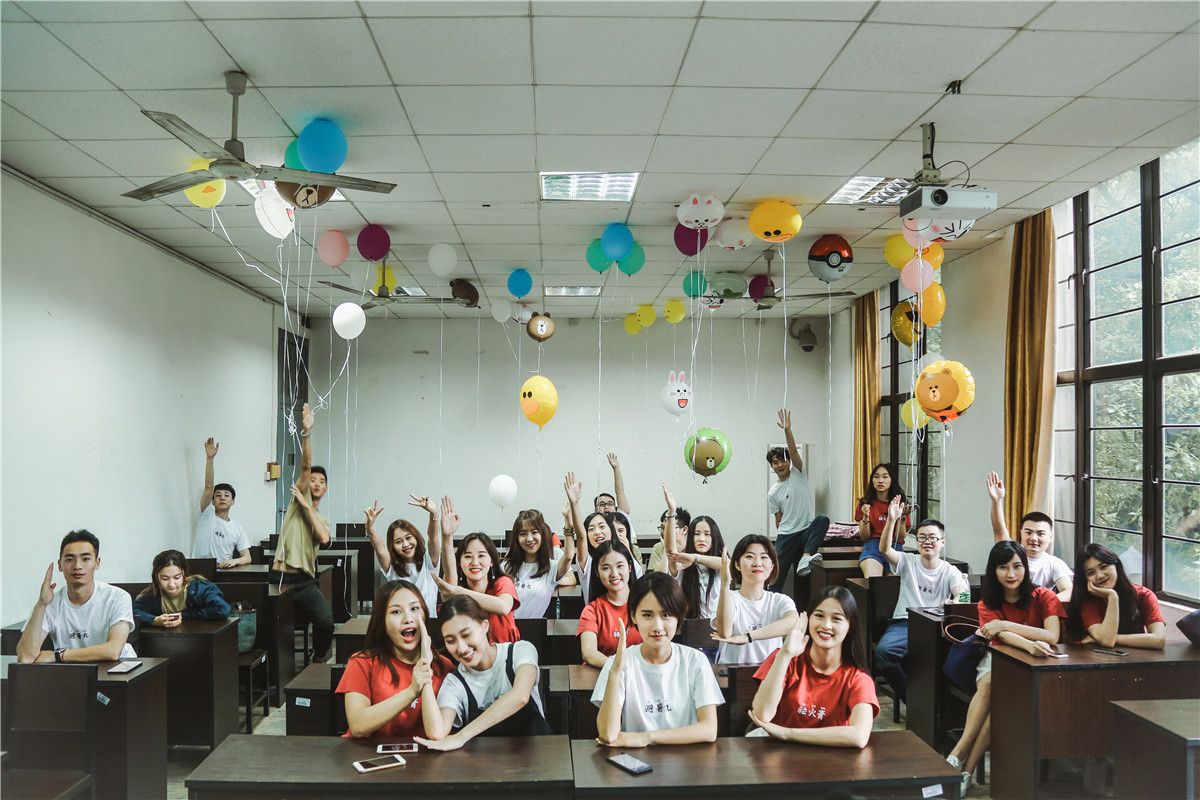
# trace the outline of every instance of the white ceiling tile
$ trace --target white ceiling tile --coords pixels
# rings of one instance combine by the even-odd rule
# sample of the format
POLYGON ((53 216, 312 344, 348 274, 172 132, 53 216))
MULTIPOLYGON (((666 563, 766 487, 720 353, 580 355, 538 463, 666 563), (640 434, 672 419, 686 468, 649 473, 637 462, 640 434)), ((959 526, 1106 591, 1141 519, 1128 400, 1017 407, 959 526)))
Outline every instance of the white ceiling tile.
POLYGON ((1067 144, 1101 146, 1117 146, 1125 144, 1176 117, 1188 108, 1189 104, 1183 101, 1167 101, 1089 98, 1077 99, 1017 139, 1016 142, 1038 144, 1067 144))
POLYGON ((540 245, 536 244, 473 244, 467 243, 466 248, 471 260, 490 261, 505 261, 511 264, 540 260, 540 245))
POLYGON ((526 202, 536 201, 539 195, 537 176, 531 172, 517 173, 436 173, 435 177, 444 198, 448 202, 476 201, 483 203, 526 202))
MULTIPOLYGON (((673 198, 670 202, 666 201, 658 202, 646 202, 640 201, 633 203, 629 211, 627 225, 654 228, 663 228, 672 232, 677 224, 676 209, 677 198, 673 198)), ((592 239, 598 237, 602 231, 593 229, 592 239)), ((554 226, 545 226, 545 230, 551 230, 554 226)), ((543 241, 551 241, 544 237, 543 241)), ((727 207, 727 217, 729 212, 727 207)))
POLYGON ((632 1, 608 0, 533 0, 531 5, 533 16, 604 17, 695 17, 702 4, 691 0, 636 0, 632 1))
POLYGON ((1128 34, 1043 31, 1026 31, 1019 33, 1003 48, 964 82, 964 88, 973 93, 1014 95, 1075 96, 1083 94, 1165 41, 1167 35, 1140 33, 1128 34))
POLYGON ((538 85, 535 90, 537 109, 537 132, 541 134, 593 134, 652 135, 657 133, 672 92, 670 87, 587 87, 538 85))
POLYGON ((1004 229, 1030 216, 1030 210, 1024 209, 998 209, 976 221, 974 228, 975 231, 987 232, 1004 229))
POLYGON ((612 222, 624 221, 630 204, 622 203, 589 202, 579 201, 541 202, 538 210, 540 223, 543 227, 560 224, 575 225, 589 225, 602 226, 612 222))
POLYGON ((881 2, 870 16, 870 22, 892 22, 925 25, 932 21, 940 25, 970 27, 1020 28, 1049 4, 1045 2, 1008 2, 1004 0, 973 0, 969 2, 940 2, 927 0, 903 2, 881 2))
POLYGON ((359 3, 368 17, 376 18, 399 17, 445 17, 468 16, 488 17, 497 16, 526 16, 529 12, 529 4, 524 0, 460 0, 450 3, 439 0, 363 0, 359 3))
POLYGON ((416 138, 411 136, 370 136, 368 137, 349 137, 348 142, 348 153, 346 161, 340 169, 341 173, 356 175, 395 172, 428 172, 428 166, 416 138))
POLYGON ((255 86, 358 86, 387 85, 389 81, 365 23, 360 19, 336 19, 304 20, 287 19, 283 20, 245 20, 208 22, 207 26, 249 76, 255 86), (312 57, 312 45, 319 42, 323 57, 312 57))
POLYGON ((312 119, 325 118, 334 120, 347 136, 386 135, 405 135, 413 133, 394 89, 390 87, 309 87, 303 88, 267 88, 261 92, 291 129, 298 134, 312 119))
POLYGON ((187 171, 190 164, 198 157, 189 147, 174 139, 150 140, 103 140, 99 141, 73 140, 76 146, 110 168, 116 173, 131 178, 150 178, 157 179, 187 171))
POLYGON ((780 134, 787 137, 893 139, 942 95, 893 92, 868 92, 813 90, 807 97, 797 113, 780 134))
POLYGON ((1041 210, 1088 190, 1094 184, 1077 182, 1052 182, 1014 201, 1004 204, 1011 208, 1022 208, 1034 210, 1041 210))
POLYGON ((582 85, 663 86, 673 84, 678 73, 694 24, 690 19, 652 19, 535 17, 533 21, 535 82, 582 85))
POLYGON ((40 22, 121 22, 163 20, 192 20, 196 17, 185 2, 165 1, 152 3, 139 0, 92 2, 39 0, 25 3, 26 10, 40 22))
POLYGON ((85 177, 81 178, 48 178, 42 182, 92 207, 107 206, 139 206, 143 202, 120 196, 137 187, 129 180, 119 177, 85 177))
POLYGON ((522 225, 538 223, 538 206, 537 202, 519 203, 500 203, 490 204, 486 207, 479 202, 448 202, 447 206, 453 220, 457 225, 473 225, 477 224, 498 225, 522 225))
POLYGON ((147 202, 136 206, 121 206, 101 208, 101 212, 138 230, 149 230, 161 228, 176 228, 194 223, 192 219, 180 213, 177 209, 158 203, 147 202))
MULTIPOLYGON (((542 245, 588 243, 599 236, 601 232, 593 226, 587 225, 557 225, 553 226, 539 226, 542 245)), ((635 241, 640 233, 634 228, 635 241)))
POLYGON ((1008 144, 972 167, 972 179, 979 184, 991 178, 1002 180, 1027 180, 1047 182, 1055 180, 1106 153, 1110 148, 1056 146, 1016 144, 1008 144))
POLYGON ((513 172, 521 170, 535 171, 536 166, 536 149, 533 135, 440 136, 434 135, 421 135, 418 140, 433 172, 513 172))
POLYGON ((744 175, 707 173, 699 174, 687 174, 652 172, 643 175, 639 181, 634 197, 636 202, 673 202, 678 203, 685 199, 693 192, 703 195, 713 195, 723 202, 731 196, 743 180, 744 175))
POLYGON ((420 203, 384 203, 364 201, 356 201, 355 206, 366 219, 390 226, 408 226, 449 225, 453 223, 443 203, 430 202, 420 203))
MULTIPOLYGON (((406 223, 401 223, 394 225, 389 225, 394 247, 407 243, 415 245, 424 245, 427 257, 428 246, 440 242, 455 244, 459 242, 458 235, 453 226, 447 225, 410 225, 406 223)), ((470 268, 461 258, 455 274, 462 275, 469 274, 470 268)), ((413 263, 419 267, 419 260, 413 263)))
POLYGON ((701 167, 718 173, 745 174, 750 172, 771 143, 771 138, 734 137, 665 136, 657 136, 646 169, 650 171, 667 172, 689 172, 701 167))
POLYGON ((231 19, 280 19, 356 17, 360 16, 355 3, 350 1, 310 0, 296 3, 262 2, 250 0, 191 0, 191 6, 199 17, 206 20, 231 19))
POLYGON ((1089 96, 1155 99, 1200 100, 1200 36, 1190 33, 1183 33, 1173 38, 1089 92, 1089 96))
MULTIPOLYGON (((858 174, 885 177, 898 177, 911 178, 922 166, 922 146, 917 142, 897 141, 890 144, 863 166, 858 174)), ((1000 145, 989 143, 964 143, 939 141, 935 147, 936 163, 943 168, 943 178, 950 179, 963 171, 963 166, 949 163, 957 159, 972 165, 998 149, 1000 145)))
POLYGON ((824 201, 845 182, 845 177, 837 176, 761 175, 749 175, 733 197, 734 201, 754 203, 770 199, 778 199, 797 204, 816 204, 824 201))
POLYGON ((171 138, 169 134, 141 114, 137 105, 122 93, 117 91, 56 91, 52 92, 5 92, 4 101, 62 138, 77 139, 171 138))
POLYGON ((800 22, 752 20, 702 19, 696 27, 677 84, 683 86, 719 86, 796 88, 813 86, 855 30, 855 22, 800 22), (796 46, 801 40, 805 43, 803 47, 796 46))
POLYGON ((1057 2, 1035 20, 1030 28, 1044 30, 1091 31, 1108 31, 1125 32, 1130 31, 1173 32, 1181 30, 1196 22, 1200 10, 1194 2, 1170 2, 1154 1, 1131 3, 1097 0, 1082 2, 1074 0, 1070 2, 1057 2))
POLYGON ((14 23, 5 21, 0 52, 0 71, 5 96, 16 90, 54 90, 109 89, 113 86, 96 70, 38 24, 34 23, 14 23))
POLYGON ((874 140, 836 139, 786 139, 780 138, 770 147, 755 170, 756 174, 794 175, 798 174, 848 176, 865 173, 856 171, 885 147, 886 142, 874 140))
POLYGON ((52 23, 45 27, 121 89, 176 89, 221 88, 225 86, 223 72, 239 68, 200 21, 171 21, 165 22, 78 23, 52 23))
POLYGON ((854 229, 868 227, 876 227, 890 223, 896 218, 897 207, 870 207, 822 205, 803 218, 806 231, 817 232, 837 231, 844 228, 854 229))
POLYGON ((0 112, 0 140, 6 142, 28 140, 52 140, 57 138, 54 134, 12 107, 5 104, 0 112))
POLYGON ((1160 148, 1137 148, 1127 147, 1114 150, 1062 177, 1064 181, 1076 181, 1094 185, 1113 177, 1127 170, 1136 168, 1160 156, 1164 150, 1160 148))
POLYGON ((661 131, 666 134, 757 137, 776 136, 807 93, 803 90, 766 89, 699 88, 680 87, 675 89, 662 122, 661 131))
POLYGON ((398 91, 414 130, 420 134, 459 134, 468 133, 491 134, 525 134, 534 132, 534 113, 533 90, 532 86, 451 86, 423 87, 401 86, 398 91))
POLYGON ((5 22, 25 22, 32 21, 33 18, 18 7, 15 3, 4 0, 4 2, 0 2, 0 21, 5 22))
POLYGON ((1183 144, 1190 141, 1196 137, 1196 132, 1200 130, 1200 108, 1194 108, 1176 119, 1141 137, 1130 144, 1137 147, 1161 147, 1169 149, 1183 144))
MULTIPOLYGON (((543 263, 559 265, 565 264, 586 265, 586 249, 593 237, 584 236, 575 242, 555 244, 542 244, 540 251, 543 263)), ((644 244, 652 240, 647 237, 643 237, 636 240, 640 243, 644 244)))
POLYGON ((386 19, 373 18, 368 21, 396 85, 475 85, 484 80, 490 84, 528 84, 532 82, 529 24, 526 19, 491 18, 386 19))
POLYGON ((655 139, 650 136, 541 135, 537 137, 537 158, 539 171, 564 171, 641 172, 645 167, 655 139))
POLYGON ((972 176, 972 182, 983 188, 997 192, 998 198, 998 203, 1000 207, 1008 206, 1032 192, 1043 187, 1046 183, 1040 180, 1010 181, 991 179, 980 179, 972 176))
POLYGON ((946 95, 931 109, 920 117, 900 138, 909 141, 921 141, 922 133, 920 123, 935 121, 938 142, 984 142, 1007 143, 1071 101, 1071 97, 1024 97, 1001 95, 964 95, 946 95))
POLYGON ((1000 29, 964 28, 866 23, 861 26, 820 81, 819 88, 883 90, 918 92, 941 92, 952 81, 964 78, 982 63, 1006 41, 1011 32, 1000 29), (903 59, 903 68, 890 69, 881 68, 881 54, 902 54, 912 51, 916 41, 937 43, 937 57, 903 59))
POLYGON ((352 201, 377 202, 436 202, 442 199, 439 191, 431 173, 421 172, 417 173, 378 173, 367 176, 371 179, 396 184, 396 188, 386 195, 342 189, 343 194, 352 201))
POLYGON ((469 245, 488 244, 536 244, 540 243, 539 227, 535 225, 474 225, 461 227, 460 234, 463 242, 469 245))
MULTIPOLYGON (((230 96, 222 89, 181 89, 173 90, 131 91, 128 95, 143 108, 175 114, 220 145, 227 139, 231 131, 232 104, 230 96)), ((263 137, 289 137, 293 135, 258 90, 250 89, 239 99, 239 114, 238 133, 240 139, 263 137)), ((156 133, 138 138, 171 138, 170 134, 148 120, 144 120, 156 133)), ((115 138, 111 137, 85 137, 90 138, 115 138)), ((126 138, 136 138, 131 133, 126 138)))
POLYGON ((703 4, 702 17, 777 20, 783 19, 806 20, 837 20, 860 21, 875 3, 870 0, 837 0, 794 2, 785 3, 756 0, 708 0, 703 4))
MULTIPOLYGON (((203 227, 194 225, 189 228, 158 229, 152 234, 153 238, 169 246, 177 249, 190 246, 207 246, 227 244, 220 236, 203 227)), ((234 238, 235 243, 241 244, 234 238)))
POLYGON ((53 177, 91 177, 112 176, 118 174, 68 142, 58 140, 44 141, 28 141, 6 142, 3 148, 3 159, 5 163, 33 177, 41 179, 53 177))

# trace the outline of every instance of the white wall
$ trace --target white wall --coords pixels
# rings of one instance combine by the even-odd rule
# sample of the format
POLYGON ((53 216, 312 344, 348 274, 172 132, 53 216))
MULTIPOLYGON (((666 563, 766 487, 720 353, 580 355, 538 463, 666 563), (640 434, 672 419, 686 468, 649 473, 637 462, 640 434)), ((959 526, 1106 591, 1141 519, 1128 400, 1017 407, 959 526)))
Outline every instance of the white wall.
POLYGON ((272 529, 273 487, 261 479, 265 463, 274 457, 275 332, 273 307, 5 175, 0 186, 4 200, 2 220, 3 452, 2 530, 3 622, 24 619, 33 603, 46 564, 57 558, 59 540, 70 528, 87 527, 101 538, 101 579, 118 582, 145 578, 154 554, 170 546, 190 550, 195 509, 203 477, 203 439, 212 434, 222 442, 216 480, 232 482, 238 493, 233 513, 254 539, 272 529))

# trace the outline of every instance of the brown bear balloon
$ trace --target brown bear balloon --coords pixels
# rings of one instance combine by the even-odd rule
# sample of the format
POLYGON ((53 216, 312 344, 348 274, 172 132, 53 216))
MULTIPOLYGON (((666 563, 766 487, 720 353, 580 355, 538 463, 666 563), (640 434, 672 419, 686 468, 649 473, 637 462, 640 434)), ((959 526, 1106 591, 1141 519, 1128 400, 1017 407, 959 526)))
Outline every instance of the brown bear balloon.
POLYGON ((280 196, 289 204, 298 208, 314 208, 323 204, 331 198, 336 190, 335 187, 329 186, 305 185, 295 183, 276 181, 275 187, 280 196))
POLYGON ((692 468, 699 474, 706 477, 710 477, 718 473, 717 467, 725 459, 725 451, 721 443, 713 439, 697 439, 692 455, 692 468))
POLYGON ((552 336, 555 330, 555 324, 550 315, 545 312, 539 312, 531 317, 527 325, 527 332, 530 337, 539 342, 544 342, 552 336))

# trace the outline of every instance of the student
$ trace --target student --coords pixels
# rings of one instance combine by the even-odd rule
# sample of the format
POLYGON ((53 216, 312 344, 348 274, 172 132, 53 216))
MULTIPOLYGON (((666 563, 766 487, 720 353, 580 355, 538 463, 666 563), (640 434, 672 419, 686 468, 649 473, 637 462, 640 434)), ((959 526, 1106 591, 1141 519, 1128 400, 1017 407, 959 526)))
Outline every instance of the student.
MULTIPOLYGON (((1021 518, 1019 540, 1027 554, 1031 580, 1035 586, 1053 590, 1061 602, 1069 601, 1072 595, 1073 577, 1070 566, 1062 559, 1053 555, 1054 534, 1052 517, 1038 511, 1031 511, 1021 518)), ((1003 517, 1003 502, 1006 492, 1005 485, 994 470, 987 477, 987 488, 991 503, 991 521, 995 542, 1012 539, 1003 517)))
POLYGON ((1089 543, 1080 549, 1076 558, 1075 574, 1080 580, 1074 584, 1068 617, 1068 630, 1074 638, 1082 643, 1094 643, 1106 647, 1120 646, 1162 650, 1166 645, 1165 624, 1155 593, 1143 586, 1132 584, 1119 557, 1113 550, 1099 543, 1089 543))
POLYGON ((384 509, 376 501, 364 511, 367 534, 375 551, 378 566, 385 580, 409 579, 418 587, 427 608, 436 607, 439 589, 433 579, 440 563, 441 546, 437 531, 437 508, 429 497, 411 495, 409 505, 424 509, 428 515, 427 531, 423 536, 411 522, 400 518, 392 522, 382 540, 377 536, 374 524, 377 518, 384 509))
MULTIPOLYGON (((699 516, 690 520, 686 529, 681 553, 673 533, 668 540, 670 553, 668 573, 680 581, 685 597, 688 618, 713 619, 716 614, 721 584, 721 558, 726 552, 720 529, 715 520, 707 516, 699 516)), ((676 516, 675 501, 672 493, 664 485, 664 494, 668 507, 668 516, 676 516)))
POLYGON ((793 599, 782 592, 766 591, 766 585, 775 579, 779 568, 775 551, 770 541, 763 535, 749 535, 742 538, 735 547, 732 556, 722 556, 720 593, 716 616, 713 621, 713 639, 721 643, 717 655, 717 664, 760 665, 771 652, 781 646, 783 637, 797 624, 798 616, 793 599))
POLYGON ((335 693, 343 695, 348 727, 346 737, 407 738, 427 733, 429 719, 435 727, 441 722, 436 696, 445 676, 454 669, 449 659, 434 654, 426 623, 428 612, 421 590, 412 581, 397 579, 386 582, 376 593, 362 649, 350 657, 335 693))
MULTIPOLYGON (((489 617, 488 633, 493 642, 515 642, 521 638, 514 620, 514 613, 520 605, 520 599, 512 579, 502 573, 499 554, 490 538, 485 533, 475 532, 466 536, 459 544, 456 558, 445 558, 446 578, 434 577, 443 597, 464 596, 472 597, 489 617), (462 586, 457 576, 460 569, 463 576, 462 586)), ((449 497, 442 497, 442 519, 443 551, 453 553, 453 535, 460 521, 449 497)))
POLYGON ((158 554, 152 562, 151 583, 133 602, 133 616, 139 624, 168 628, 176 627, 186 620, 219 620, 228 618, 231 609, 218 586, 199 575, 188 575, 186 558, 179 550, 166 550, 158 554))
MULTIPOLYGON (((630 583, 634 570, 632 554, 618 540, 601 543, 592 560, 592 573, 589 577, 589 595, 594 598, 582 611, 577 628, 584 663, 601 669, 609 657, 616 651, 620 628, 629 618, 627 603, 630 593, 630 583)), ((630 633, 630 644, 637 644, 642 641, 636 630, 630 633)))
POLYGON ((789 572, 798 559, 797 575, 806 575, 811 572, 812 564, 822 560, 819 548, 828 530, 830 520, 825 516, 815 516, 812 494, 802 460, 792 434, 790 410, 779 409, 777 424, 786 434, 787 448, 776 447, 769 450, 766 457, 778 480, 768 491, 768 507, 774 514, 778 533, 775 546, 778 553, 777 578, 770 587, 773 592, 781 592, 789 572))
POLYGON ((553 548, 553 534, 540 511, 532 509, 519 512, 508 535, 507 551, 503 563, 503 570, 514 582, 519 602, 514 618, 544 618, 556 588, 564 578, 571 576, 570 569, 575 557, 573 538, 567 538, 565 548, 553 548))
MULTIPOLYGON (((595 550, 604 542, 613 538, 616 524, 610 513, 595 511, 583 519, 579 510, 579 503, 582 491, 582 483, 576 480, 574 473, 570 471, 565 482, 565 488, 571 511, 572 526, 575 530, 576 542, 576 568, 580 577, 581 592, 585 603, 590 602, 588 577, 591 573, 591 561, 595 550)), ((641 574, 641 564, 635 559, 635 576, 641 574)))
POLYGON ((615 538, 620 542, 631 552, 638 563, 642 563, 642 553, 636 542, 631 535, 632 527, 632 523, 626 514, 620 511, 611 512, 615 538))
POLYGON ((944 525, 936 519, 922 520, 917 527, 915 536, 919 554, 897 551, 891 547, 894 532, 901 525, 905 510, 903 498, 896 494, 889 504, 887 518, 879 544, 879 550, 887 559, 891 568, 900 577, 900 590, 891 621, 876 646, 875 653, 876 672, 888 681, 900 701, 906 700, 907 676, 903 663, 908 653, 908 609, 941 606, 964 591, 970 593, 969 583, 961 571, 940 557, 945 545, 944 525))
POLYGON ((638 545, 630 515, 630 505, 625 490, 622 472, 617 453, 607 453, 607 459, 613 472, 615 496, 607 493, 601 493, 594 498, 594 511, 612 515, 617 523, 615 533, 632 553, 637 563, 643 563, 642 553, 638 545), (619 530, 622 524, 625 530, 619 530))
POLYGON ((752 703, 750 718, 759 728, 749 736, 767 735, 780 740, 813 745, 862 748, 867 745, 879 706, 874 684, 869 674, 858 633, 859 622, 857 604, 848 590, 840 586, 827 586, 785 638, 782 648, 771 653, 753 677, 761 682, 752 703))
POLYGON ((893 529, 892 550, 902 553, 906 534, 910 524, 907 505, 907 499, 891 466, 881 463, 873 468, 863 495, 858 501, 854 518, 859 526, 859 536, 863 543, 863 548, 859 556, 859 565, 864 577, 875 577, 890 573, 891 560, 882 553, 880 541, 892 501, 898 497, 903 505, 904 513, 893 529))
POLYGON ((634 631, 627 631, 623 620, 619 622, 617 647, 613 656, 607 659, 599 675, 591 699, 599 708, 597 724, 599 742, 610 747, 637 748, 655 744, 678 745, 715 741, 718 730, 716 709, 724 700, 711 665, 699 650, 671 642, 685 611, 685 599, 677 582, 664 573, 653 572, 635 581, 630 592, 629 603, 632 619, 641 640, 640 646, 628 649, 634 631))
POLYGON ((48 566, 37 601, 23 630, 17 648, 18 663, 29 663, 37 661, 74 662, 100 662, 136 657, 135 651, 126 641, 134 625, 131 598, 124 590, 95 579, 100 563, 98 537, 83 529, 69 532, 61 540, 58 566, 67 584, 56 593, 52 579, 54 564, 48 566), (48 634, 55 649, 43 652, 40 647, 48 634))
POLYGON ((689 511, 682 507, 675 507, 673 521, 670 525, 673 531, 668 529, 668 521, 672 512, 668 510, 661 513, 658 528, 660 539, 652 548, 647 565, 647 571, 655 571, 669 573, 670 569, 669 564, 670 555, 666 547, 666 542, 669 532, 673 534, 675 543, 684 541, 692 518, 689 511))
POLYGON ((237 494, 229 483, 214 484, 214 460, 219 450, 219 444, 210 436, 204 446, 206 457, 204 485, 199 505, 200 515, 196 524, 192 558, 215 558, 222 569, 252 563, 247 534, 240 524, 230 519, 229 513, 237 494))
MULTIPOLYGON (((1030 577, 1026 553, 1021 545, 1007 539, 995 544, 989 554, 986 570, 982 576, 982 598, 978 605, 980 634, 991 639, 991 644, 1004 643, 1023 650, 1035 656, 1044 657, 1054 652, 1054 645, 1059 641, 1061 620, 1066 614, 1056 595, 1046 588, 1034 586, 1030 577)), ((988 651, 977 666, 976 691, 969 704, 963 734, 947 758, 951 765, 963 772, 960 796, 965 796, 971 785, 973 772, 987 749, 990 736, 990 678, 992 655, 988 651)))
POLYGON ((472 596, 456 595, 447 599, 440 609, 438 617, 445 650, 459 662, 457 668, 446 676, 435 699, 441 713, 425 720, 427 737, 414 737, 415 741, 428 749, 443 751, 458 749, 476 736, 525 736, 550 734, 538 688, 540 675, 536 647, 525 641, 495 643, 489 633, 489 615, 472 596))

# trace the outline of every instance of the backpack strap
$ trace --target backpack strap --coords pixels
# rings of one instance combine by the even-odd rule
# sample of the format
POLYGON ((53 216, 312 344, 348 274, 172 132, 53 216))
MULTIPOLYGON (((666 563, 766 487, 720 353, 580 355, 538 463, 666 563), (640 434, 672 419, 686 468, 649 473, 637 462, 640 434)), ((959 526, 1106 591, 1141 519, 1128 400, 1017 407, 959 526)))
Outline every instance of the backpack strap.
POLYGON ((506 673, 511 688, 515 683, 514 654, 515 642, 510 642, 506 658, 506 673))

